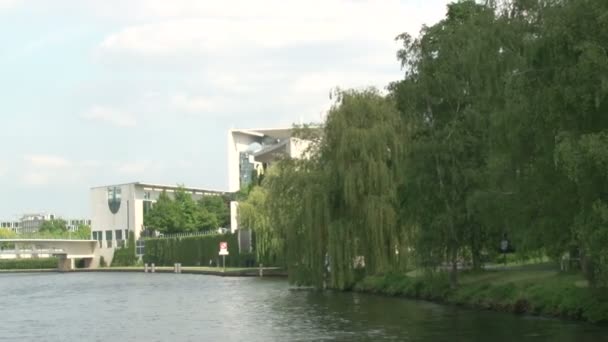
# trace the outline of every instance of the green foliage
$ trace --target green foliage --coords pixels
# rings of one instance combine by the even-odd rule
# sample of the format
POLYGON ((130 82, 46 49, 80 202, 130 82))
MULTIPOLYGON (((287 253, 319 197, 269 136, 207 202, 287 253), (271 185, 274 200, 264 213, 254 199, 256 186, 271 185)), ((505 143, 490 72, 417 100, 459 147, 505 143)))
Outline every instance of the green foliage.
POLYGON ((210 196, 206 196, 197 203, 193 200, 191 195, 186 192, 184 188, 180 187, 174 193, 174 198, 172 198, 165 192, 161 193, 157 201, 146 214, 144 219, 145 227, 155 229, 164 234, 187 232, 207 231, 216 229, 221 225, 225 225, 229 219, 229 211, 227 203, 222 197, 210 196))
POLYGON ((76 231, 72 236, 73 237, 81 239, 91 239, 91 227, 87 225, 82 224, 80 225, 79 225, 76 231))
POLYGON ((27 269, 31 270, 46 269, 56 269, 58 264, 57 258, 29 258, 27 259, 0 259, 0 269, 10 270, 15 269, 27 269))
MULTIPOLYGON (((585 287, 575 286, 580 279, 577 275, 563 274, 519 279, 509 279, 508 275, 500 281, 491 281, 485 280, 474 282, 469 282, 472 276, 464 275, 462 280, 467 282, 466 286, 455 288, 451 287, 448 278, 443 274, 430 274, 418 277, 395 274, 377 276, 368 276, 356 284, 355 290, 359 291, 430 300, 509 312, 537 314, 598 322, 608 322, 608 297, 605 292, 591 290, 585 287)), ((489 274, 480 274, 484 276, 489 274)))
POLYGON ((135 252, 135 248, 136 250, 135 244, 134 233, 131 231, 129 234, 126 247, 119 248, 114 251, 114 255, 112 261, 112 266, 133 266, 137 263, 137 258, 135 252))
POLYGON ((143 257, 144 262, 149 263, 154 263, 158 266, 173 266, 174 263, 182 263, 183 266, 209 266, 211 260, 213 266, 221 265, 221 256, 218 255, 220 242, 227 242, 230 255, 226 256, 226 267, 240 267, 245 266, 247 261, 253 259, 255 256, 245 253, 240 253, 238 246, 238 238, 236 234, 227 234, 221 235, 210 235, 179 238, 171 238, 145 239, 145 253, 143 257))
POLYGON ((61 219, 54 219, 52 220, 47 220, 42 223, 39 230, 40 233, 61 234, 67 232, 67 228, 66 221, 65 221, 61 219))
MULTIPOLYGON (((0 229, 0 239, 7 239, 14 238, 16 237, 16 233, 9 229, 1 228, 0 229)), ((3 242, 0 241, 0 248, 13 248, 14 244, 13 243, 3 242)))
POLYGON ((16 233, 9 229, 4 228, 0 228, 0 239, 4 239, 13 238, 16 236, 16 233))
POLYGON ((198 205, 209 213, 213 214, 216 218, 218 226, 223 227, 228 227, 230 223, 229 199, 221 196, 204 196, 198 201, 198 205))

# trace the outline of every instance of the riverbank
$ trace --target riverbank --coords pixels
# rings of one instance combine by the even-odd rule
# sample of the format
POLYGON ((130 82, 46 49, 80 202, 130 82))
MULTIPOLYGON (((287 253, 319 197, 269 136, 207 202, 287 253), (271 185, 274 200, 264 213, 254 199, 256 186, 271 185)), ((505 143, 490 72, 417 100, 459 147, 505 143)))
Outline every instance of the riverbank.
POLYGON ((354 291, 427 300, 443 303, 497 311, 581 320, 596 323, 608 323, 608 292, 591 289, 580 274, 558 272, 553 265, 540 264, 502 270, 498 269, 479 272, 464 272, 459 275, 459 286, 455 288, 450 287, 446 274, 432 276, 411 274, 395 274, 366 277, 355 286, 354 291))
MULTIPOLYGON (((226 277, 260 277, 260 268, 226 268, 224 272, 221 268, 211 267, 181 267, 181 274, 191 274, 210 275, 226 277)), ((56 269, 0 269, 0 273, 27 273, 50 272, 68 273, 73 272, 122 272, 145 273, 144 267, 136 266, 131 267, 110 267, 90 269, 76 269, 68 271, 60 271, 56 269)), ((286 277, 287 273, 283 269, 271 267, 262 268, 262 277, 286 277)), ((174 273, 174 267, 160 266, 155 268, 155 273, 174 273)), ((147 271, 151 273, 151 268, 147 271)))
MULTIPOLYGON (((222 268, 212 267, 195 267, 181 266, 181 274, 195 274, 220 276, 253 277, 260 276, 260 268, 226 268, 224 272, 222 268)), ((113 267, 90 269, 76 269, 69 272, 145 272, 144 267, 138 266, 131 267, 113 267)), ((270 267, 261 268, 263 277, 286 277, 287 275, 285 271, 279 268, 270 267)), ((155 269, 155 273, 174 273, 174 268, 169 266, 157 266, 155 269)), ((151 268, 149 268, 147 272, 151 272, 151 268)))

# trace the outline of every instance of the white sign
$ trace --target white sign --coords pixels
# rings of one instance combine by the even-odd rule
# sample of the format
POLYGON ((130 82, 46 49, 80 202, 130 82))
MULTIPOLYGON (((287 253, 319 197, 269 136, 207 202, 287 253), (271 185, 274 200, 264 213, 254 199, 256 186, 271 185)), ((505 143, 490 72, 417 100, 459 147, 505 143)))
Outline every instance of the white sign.
POLYGON ((227 242, 220 242, 220 248, 219 255, 229 255, 228 249, 228 245, 227 242))

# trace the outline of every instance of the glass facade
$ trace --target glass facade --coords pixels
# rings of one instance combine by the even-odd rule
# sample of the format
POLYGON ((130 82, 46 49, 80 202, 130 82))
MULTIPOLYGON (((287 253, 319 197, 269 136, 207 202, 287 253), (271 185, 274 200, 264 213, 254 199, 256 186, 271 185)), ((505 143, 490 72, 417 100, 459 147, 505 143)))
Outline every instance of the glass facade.
POLYGON ((252 180, 252 176, 254 169, 254 164, 250 162, 251 153, 247 152, 241 152, 240 155, 239 165, 240 167, 240 186, 241 188, 245 187, 250 184, 252 180))
POLYGON ((113 246, 112 241, 113 232, 112 230, 108 230, 105 232, 106 238, 106 245, 109 249, 110 248, 113 246))

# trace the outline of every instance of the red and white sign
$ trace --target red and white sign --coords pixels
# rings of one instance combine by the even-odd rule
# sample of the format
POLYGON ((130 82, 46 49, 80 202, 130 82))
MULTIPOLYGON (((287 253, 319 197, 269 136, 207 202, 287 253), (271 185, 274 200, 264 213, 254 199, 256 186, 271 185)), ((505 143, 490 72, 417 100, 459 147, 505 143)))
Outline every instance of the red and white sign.
POLYGON ((219 255, 228 255, 228 246, 227 242, 220 242, 220 248, 219 255))

